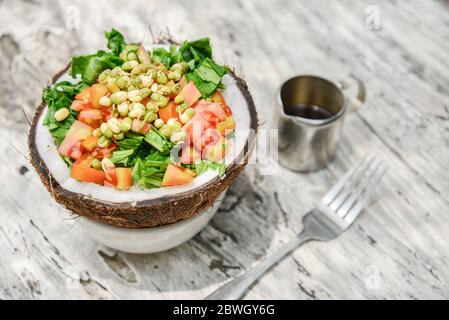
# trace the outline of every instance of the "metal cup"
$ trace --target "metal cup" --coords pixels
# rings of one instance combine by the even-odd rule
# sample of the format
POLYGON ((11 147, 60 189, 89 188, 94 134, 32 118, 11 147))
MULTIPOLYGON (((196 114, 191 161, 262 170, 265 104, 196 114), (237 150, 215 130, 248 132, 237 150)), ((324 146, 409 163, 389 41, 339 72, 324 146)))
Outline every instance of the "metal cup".
POLYGON ((340 140, 344 119, 348 111, 353 111, 365 101, 366 91, 363 82, 351 75, 345 80, 339 81, 338 85, 320 77, 305 75, 292 78, 283 83, 279 90, 277 97, 277 108, 279 135, 279 160, 282 165, 294 171, 309 172, 324 168, 334 157, 340 140), (313 119, 309 117, 299 116, 296 107, 304 105, 322 108, 328 116, 321 119, 313 119), (357 87, 356 97, 352 98, 348 97, 347 90, 357 87))

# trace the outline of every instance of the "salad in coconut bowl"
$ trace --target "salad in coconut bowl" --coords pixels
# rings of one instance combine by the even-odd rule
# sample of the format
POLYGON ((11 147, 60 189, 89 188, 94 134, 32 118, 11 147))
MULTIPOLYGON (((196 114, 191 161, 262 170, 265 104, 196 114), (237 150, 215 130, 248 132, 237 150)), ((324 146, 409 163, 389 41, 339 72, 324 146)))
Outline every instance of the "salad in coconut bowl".
POLYGON ((253 146, 258 123, 254 104, 245 84, 231 69, 214 61, 209 39, 205 38, 180 44, 159 44, 147 45, 127 43, 121 33, 113 29, 105 33, 108 49, 91 54, 73 57, 70 65, 55 75, 43 92, 43 101, 37 108, 29 134, 29 144, 31 160, 43 183, 56 201, 80 217, 81 226, 95 239, 111 247, 125 251, 142 253, 166 250, 188 240, 206 225, 217 209, 226 189, 244 168, 253 146))

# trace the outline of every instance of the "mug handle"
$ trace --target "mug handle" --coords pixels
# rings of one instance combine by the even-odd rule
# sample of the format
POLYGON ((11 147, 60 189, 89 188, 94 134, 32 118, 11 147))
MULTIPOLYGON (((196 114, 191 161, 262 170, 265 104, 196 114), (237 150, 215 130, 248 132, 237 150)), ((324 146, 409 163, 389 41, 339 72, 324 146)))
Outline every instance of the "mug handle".
POLYGON ((354 85, 357 85, 357 97, 348 97, 350 103, 348 109, 349 112, 354 112, 364 103, 366 99, 366 88, 364 82, 352 74, 349 74, 347 77, 338 81, 340 88, 343 92, 347 91, 349 89, 354 87, 354 85))

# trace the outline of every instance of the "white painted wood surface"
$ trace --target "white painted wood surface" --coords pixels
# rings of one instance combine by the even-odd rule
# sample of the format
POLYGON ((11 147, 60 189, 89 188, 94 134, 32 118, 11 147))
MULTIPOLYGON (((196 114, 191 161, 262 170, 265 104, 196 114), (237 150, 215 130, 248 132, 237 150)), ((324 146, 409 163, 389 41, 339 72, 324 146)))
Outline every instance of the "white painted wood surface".
POLYGON ((390 169, 376 193, 376 198, 353 227, 338 239, 328 243, 310 243, 297 250, 259 281, 245 297, 253 299, 275 298, 286 299, 449 298, 449 169, 449 78, 449 10, 447 1, 227 1, 222 3, 207 1, 78 1, 4 1, 0 2, 0 224, 0 299, 42 299, 203 298, 217 287, 277 248, 301 229, 301 218, 336 180, 368 151, 377 154, 389 164, 390 169), (327 170, 307 175, 293 173, 281 167, 277 175, 261 176, 257 166, 251 166, 232 188, 219 212, 208 227, 191 241, 169 252, 143 256, 114 252, 93 242, 78 229, 76 219, 52 200, 27 160, 26 134, 28 126, 23 113, 31 118, 45 82, 75 54, 92 51, 105 45, 101 31, 116 27, 133 41, 149 39, 147 25, 156 33, 168 27, 175 38, 182 40, 208 36, 212 39, 216 58, 234 67, 245 76, 266 127, 272 117, 274 93, 284 79, 297 74, 311 73, 337 79, 350 72, 364 79, 368 89, 368 102, 356 113, 348 117, 337 158, 327 170), (366 27, 366 18, 373 11, 379 10, 380 30, 366 27), (79 29, 68 30, 76 21, 79 12, 79 29))

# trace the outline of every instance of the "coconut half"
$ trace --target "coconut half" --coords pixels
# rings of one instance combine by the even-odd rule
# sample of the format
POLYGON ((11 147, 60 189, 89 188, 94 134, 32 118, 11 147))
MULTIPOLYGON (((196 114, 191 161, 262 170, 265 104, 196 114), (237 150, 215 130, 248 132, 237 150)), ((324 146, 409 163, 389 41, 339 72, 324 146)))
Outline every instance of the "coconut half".
MULTIPOLYGON (((255 105, 244 81, 232 72, 222 78, 226 88, 223 92, 226 101, 232 111, 236 125, 236 132, 232 150, 226 157, 227 170, 224 177, 219 177, 216 171, 210 170, 195 178, 193 182, 184 185, 173 187, 163 187, 155 189, 144 189, 134 186, 130 190, 125 191, 90 183, 80 182, 70 177, 69 169, 60 156, 53 139, 47 127, 42 124, 47 112, 47 107, 43 101, 39 106, 36 111, 29 134, 29 145, 31 161, 44 184, 56 201, 75 213, 97 221, 123 227, 152 227, 172 223, 191 217, 212 205, 219 194, 227 188, 247 164, 249 155, 254 146, 258 123, 255 105)), ((63 80, 75 82, 67 73, 67 67, 54 76, 50 85, 63 80)))

